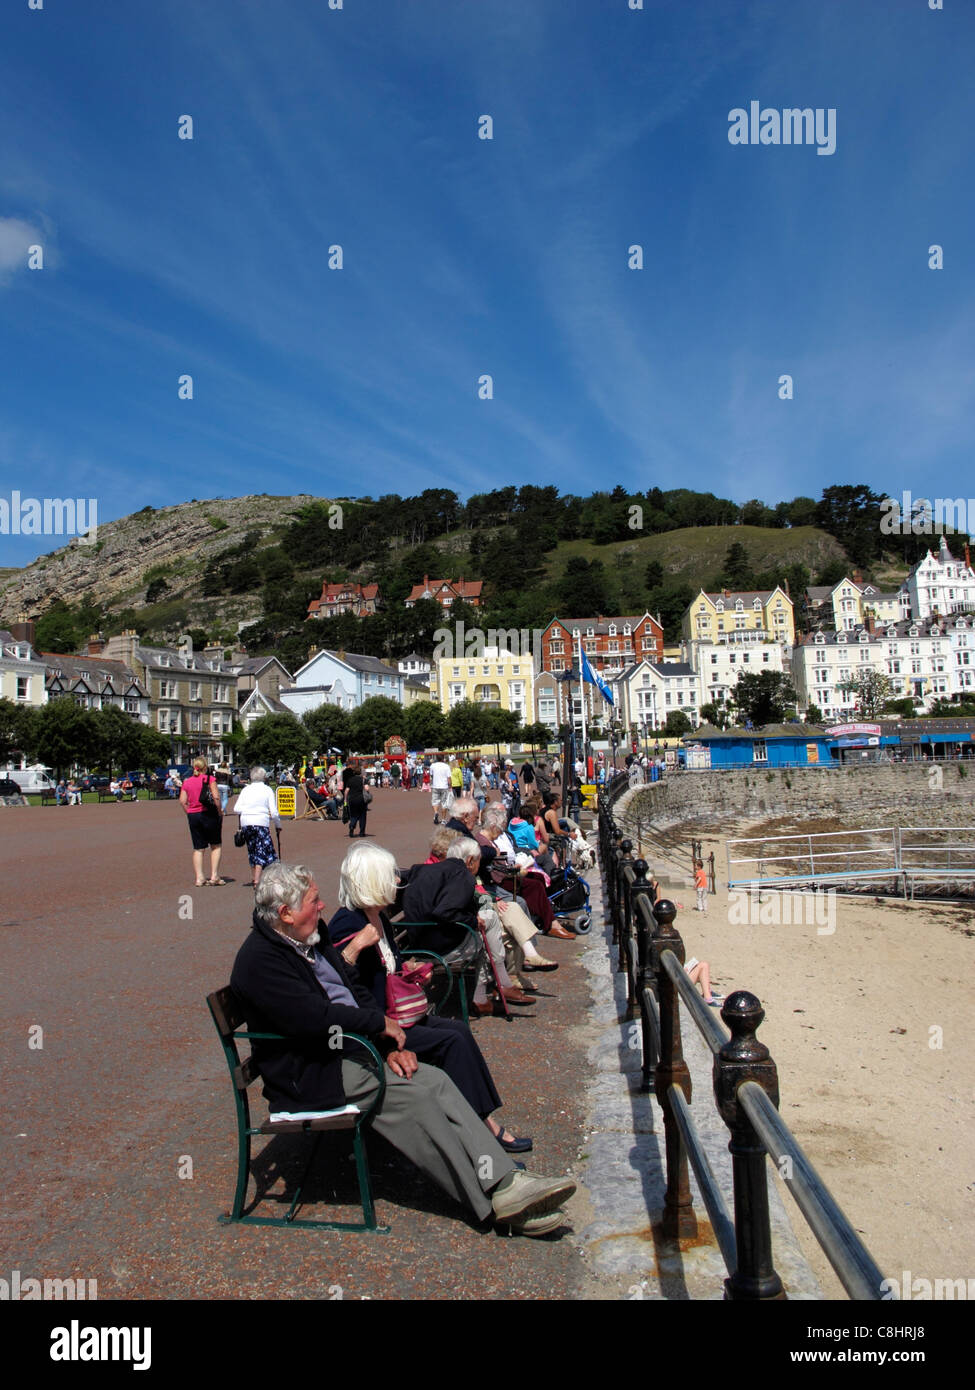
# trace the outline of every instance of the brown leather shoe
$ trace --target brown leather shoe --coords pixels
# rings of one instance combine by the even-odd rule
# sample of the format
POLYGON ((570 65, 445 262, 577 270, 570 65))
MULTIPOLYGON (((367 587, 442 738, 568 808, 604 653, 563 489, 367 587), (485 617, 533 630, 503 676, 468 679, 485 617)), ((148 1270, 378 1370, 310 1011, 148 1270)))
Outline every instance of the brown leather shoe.
POLYGON ((483 1002, 471 1001, 469 1007, 469 1011, 481 1017, 492 1016, 495 1009, 496 1000, 492 997, 483 1002))
POLYGON ((534 998, 519 988, 512 986, 501 990, 505 999, 509 1004, 522 1005, 528 1005, 536 1002, 534 998))
POLYGON ((554 938, 564 940, 576 940, 575 934, 567 930, 557 922, 552 925, 547 934, 554 938))

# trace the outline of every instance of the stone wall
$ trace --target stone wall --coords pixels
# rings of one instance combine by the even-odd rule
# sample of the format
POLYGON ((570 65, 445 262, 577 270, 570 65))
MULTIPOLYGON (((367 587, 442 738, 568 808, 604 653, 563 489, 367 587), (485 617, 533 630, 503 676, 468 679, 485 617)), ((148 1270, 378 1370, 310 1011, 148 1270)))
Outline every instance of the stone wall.
POLYGON ((893 825, 975 825, 975 764, 948 762, 866 765, 834 769, 776 769, 717 772, 698 771, 669 774, 658 783, 636 791, 626 798, 628 818, 650 820, 656 829, 687 821, 722 815, 745 819, 782 817, 797 821, 828 818, 842 821, 850 828, 893 825))

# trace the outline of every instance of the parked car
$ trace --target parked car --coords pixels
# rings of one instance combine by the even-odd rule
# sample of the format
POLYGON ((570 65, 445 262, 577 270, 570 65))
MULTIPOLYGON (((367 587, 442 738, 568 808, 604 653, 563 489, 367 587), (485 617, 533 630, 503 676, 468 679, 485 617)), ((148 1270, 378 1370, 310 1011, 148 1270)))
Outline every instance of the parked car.
POLYGON ((86 774, 78 779, 79 786, 83 792, 96 791, 100 789, 109 787, 111 779, 107 775, 91 774, 86 774))
POLYGON ((0 798, 13 797, 18 797, 23 795, 22 791, 19 785, 8 776, 3 776, 0 780, 0 798))

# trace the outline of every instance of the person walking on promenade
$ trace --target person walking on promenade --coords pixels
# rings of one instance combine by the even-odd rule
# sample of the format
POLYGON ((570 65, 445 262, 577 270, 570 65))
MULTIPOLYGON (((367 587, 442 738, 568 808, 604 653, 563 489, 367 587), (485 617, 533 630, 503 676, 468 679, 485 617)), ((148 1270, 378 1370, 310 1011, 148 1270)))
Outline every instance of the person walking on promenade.
POLYGON ((234 808, 246 840, 249 861, 252 869, 252 886, 256 889, 265 868, 278 861, 270 831, 272 818, 279 835, 281 824, 274 795, 266 784, 266 770, 262 767, 253 767, 250 773, 250 784, 240 792, 234 808))
POLYGON ((429 774, 431 789, 431 798, 434 816, 434 824, 439 824, 449 818, 452 801, 451 784, 451 769, 448 763, 439 757, 429 769, 424 771, 424 785, 427 785, 427 778, 429 774))
POLYGON ((207 761, 200 756, 193 760, 193 772, 182 784, 179 799, 187 816, 193 849, 192 854, 196 886, 225 886, 227 881, 219 875, 222 841, 222 816, 216 782, 207 772, 207 761), (211 871, 209 880, 204 878, 203 858, 206 848, 210 849, 211 871))
POLYGON ((364 838, 366 834, 366 824, 369 805, 372 799, 372 793, 366 790, 362 773, 351 768, 345 768, 342 775, 345 786, 344 799, 349 812, 349 838, 354 837, 358 825, 360 838, 364 838))

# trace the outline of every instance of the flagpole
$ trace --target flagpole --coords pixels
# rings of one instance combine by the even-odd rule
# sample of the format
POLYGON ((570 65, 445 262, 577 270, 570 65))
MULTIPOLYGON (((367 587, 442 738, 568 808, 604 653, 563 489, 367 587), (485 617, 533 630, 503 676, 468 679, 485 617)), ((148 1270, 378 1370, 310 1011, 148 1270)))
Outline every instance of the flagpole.
POLYGON ((578 639, 578 654, 582 723, 582 757, 588 771, 587 755, 587 746, 585 700, 585 682, 583 676, 581 628, 578 639))

